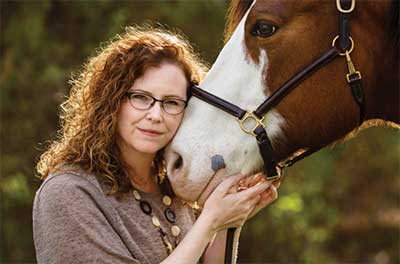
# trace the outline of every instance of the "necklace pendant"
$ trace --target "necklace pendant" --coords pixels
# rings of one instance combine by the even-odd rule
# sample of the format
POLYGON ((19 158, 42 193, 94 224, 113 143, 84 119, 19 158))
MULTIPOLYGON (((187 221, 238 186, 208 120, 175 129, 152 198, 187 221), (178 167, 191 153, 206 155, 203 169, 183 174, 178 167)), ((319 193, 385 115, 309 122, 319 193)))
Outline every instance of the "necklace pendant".
POLYGON ((181 232, 180 228, 176 225, 173 225, 171 228, 171 232, 174 237, 178 237, 181 232))
POLYGON ((165 247, 166 247, 168 255, 172 253, 173 249, 173 246, 172 245, 169 241, 167 236, 166 235, 162 235, 161 233, 161 237, 165 247))
POLYGON ((166 246, 168 254, 168 255, 172 253, 173 249, 173 248, 170 242, 166 242, 166 246))

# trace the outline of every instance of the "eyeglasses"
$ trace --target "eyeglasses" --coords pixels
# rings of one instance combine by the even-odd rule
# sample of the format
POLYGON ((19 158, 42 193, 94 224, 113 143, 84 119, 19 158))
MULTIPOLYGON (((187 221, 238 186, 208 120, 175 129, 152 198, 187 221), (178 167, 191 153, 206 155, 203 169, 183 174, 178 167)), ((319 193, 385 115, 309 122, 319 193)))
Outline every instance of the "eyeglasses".
POLYGON ((157 99, 152 96, 147 94, 131 92, 127 92, 126 94, 132 107, 141 110, 147 110, 154 106, 155 102, 160 102, 162 110, 166 113, 173 115, 177 115, 183 112, 187 105, 187 102, 183 100, 174 98, 166 98, 161 100, 157 99))

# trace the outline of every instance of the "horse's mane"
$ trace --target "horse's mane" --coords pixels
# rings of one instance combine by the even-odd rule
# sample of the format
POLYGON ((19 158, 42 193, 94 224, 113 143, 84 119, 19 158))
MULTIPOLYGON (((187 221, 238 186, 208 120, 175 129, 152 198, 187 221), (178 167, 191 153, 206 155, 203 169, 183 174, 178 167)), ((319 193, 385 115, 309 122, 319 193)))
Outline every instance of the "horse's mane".
MULTIPOLYGON (((227 42, 238 24, 248 9, 252 4, 254 0, 232 0, 231 4, 228 10, 227 15, 225 31, 225 37, 224 35, 225 42, 227 42)), ((394 39, 397 55, 398 55, 399 45, 400 41, 399 22, 400 24, 399 17, 400 7, 399 0, 392 0, 391 13, 390 28, 388 29, 391 35, 394 39)))

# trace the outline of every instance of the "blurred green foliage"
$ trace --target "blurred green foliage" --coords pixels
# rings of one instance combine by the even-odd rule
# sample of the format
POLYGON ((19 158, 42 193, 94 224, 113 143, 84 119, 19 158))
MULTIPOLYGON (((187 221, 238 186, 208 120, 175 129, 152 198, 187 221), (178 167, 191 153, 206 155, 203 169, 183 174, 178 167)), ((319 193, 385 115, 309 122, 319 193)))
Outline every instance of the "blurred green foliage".
POLYGON ((400 221, 399 142, 399 132, 393 129, 371 128, 362 132, 355 138, 332 149, 325 149, 286 171, 286 176, 279 192, 280 198, 271 206, 260 213, 255 220, 251 220, 243 229, 242 241, 250 241, 242 244, 240 254, 244 262, 257 262, 286 263, 399 263, 400 229, 400 221))
MULTIPOLYGON (((229 2, 221 0, 99 1, 1 1, 0 61, 1 137, 1 176, 0 180, 1 202, 1 233, 0 263, 30 263, 35 262, 31 223, 31 208, 34 194, 41 182, 35 177, 34 167, 48 140, 55 137, 58 126, 58 107, 68 93, 70 75, 104 42, 123 30, 126 25, 147 23, 168 25, 185 33, 206 61, 212 63, 222 46, 225 12, 229 2)), ((341 263, 345 262, 370 263, 399 263, 400 184, 399 179, 399 131, 373 127, 363 132, 356 138, 331 150, 324 150, 289 170, 280 191, 280 199, 248 223, 243 229, 239 253, 239 262, 312 263, 341 263)))

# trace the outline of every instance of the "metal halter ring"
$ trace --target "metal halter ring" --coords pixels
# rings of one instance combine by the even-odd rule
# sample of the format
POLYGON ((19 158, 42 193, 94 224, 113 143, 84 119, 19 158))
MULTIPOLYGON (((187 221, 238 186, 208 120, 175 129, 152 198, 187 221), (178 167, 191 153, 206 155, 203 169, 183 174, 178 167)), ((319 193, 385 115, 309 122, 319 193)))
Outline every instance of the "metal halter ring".
MULTIPOLYGON (((354 42, 352 38, 352 37, 349 36, 350 41, 351 43, 350 50, 347 51, 349 55, 353 50, 354 48, 354 42)), ((336 41, 339 37, 339 35, 338 35, 333 39, 332 43, 332 47, 335 47, 336 41)), ((346 52, 339 52, 340 57, 341 56, 345 56, 346 54, 346 52)))
POLYGON ((336 5, 338 10, 342 13, 350 13, 354 10, 355 6, 355 0, 352 0, 350 8, 346 10, 347 9, 343 9, 341 5, 340 0, 336 0, 336 5))
POLYGON ((256 137, 255 130, 258 126, 261 126, 265 128, 265 126, 263 123, 264 118, 263 116, 260 120, 253 112, 250 112, 246 111, 246 113, 242 119, 236 118, 243 132, 244 132, 255 137, 256 137), (254 126, 251 128, 247 127, 245 123, 250 120, 253 121, 254 126))
POLYGON ((282 183, 284 178, 284 167, 282 167, 279 165, 277 165, 276 168, 278 174, 274 176, 270 177, 266 177, 266 180, 272 183, 282 183))

